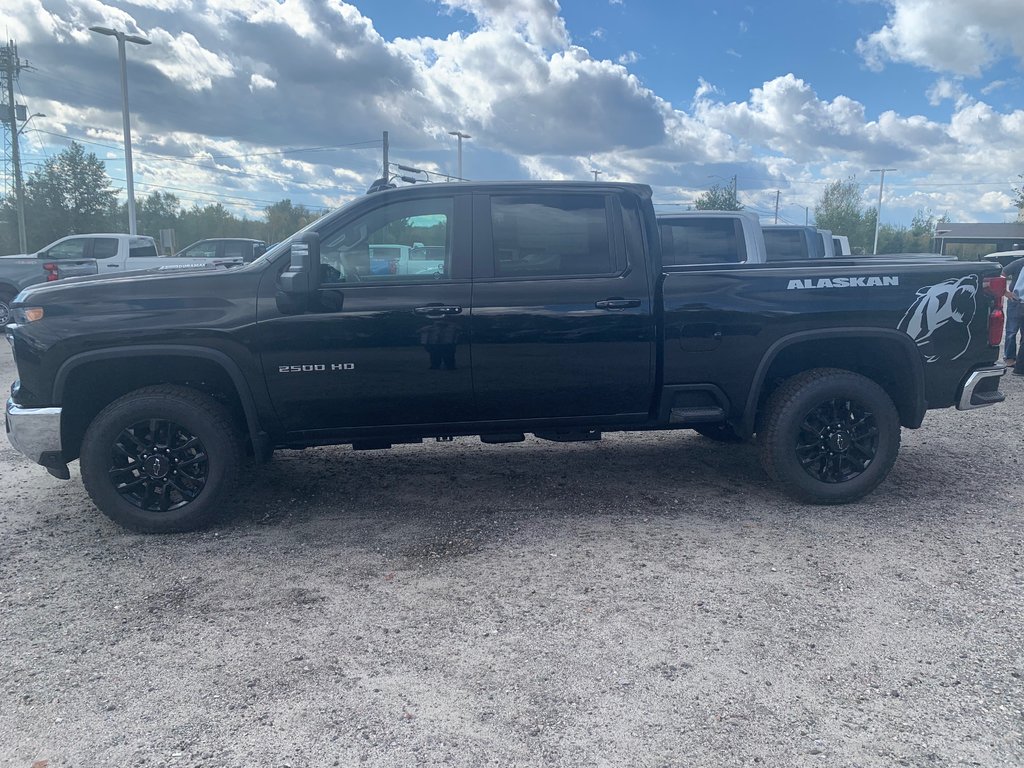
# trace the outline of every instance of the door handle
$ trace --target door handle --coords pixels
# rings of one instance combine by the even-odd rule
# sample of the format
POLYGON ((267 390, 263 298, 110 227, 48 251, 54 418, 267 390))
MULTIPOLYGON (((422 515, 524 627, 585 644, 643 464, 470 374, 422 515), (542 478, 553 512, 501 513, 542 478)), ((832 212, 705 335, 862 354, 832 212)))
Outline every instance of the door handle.
POLYGON ((617 310, 629 308, 635 308, 641 306, 641 300, 637 299, 632 299, 612 298, 610 299, 595 301, 595 307, 604 310, 617 310))
POLYGON ((454 315, 461 314, 463 310, 461 306, 441 305, 428 305, 414 308, 415 313, 423 315, 454 315))

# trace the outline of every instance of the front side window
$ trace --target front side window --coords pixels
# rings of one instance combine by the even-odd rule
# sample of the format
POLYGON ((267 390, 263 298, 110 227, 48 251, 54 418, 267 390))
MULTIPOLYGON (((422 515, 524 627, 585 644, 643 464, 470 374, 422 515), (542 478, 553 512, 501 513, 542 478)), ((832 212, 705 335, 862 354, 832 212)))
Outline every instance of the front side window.
POLYGON ((389 204, 361 216, 338 230, 325 234, 321 240, 321 283, 406 282, 446 279, 451 276, 451 250, 454 203, 452 198, 434 198, 389 204))
POLYGON ((59 243, 48 250, 44 254, 46 258, 54 260, 77 259, 85 258, 85 251, 88 241, 87 237, 59 243))
POLYGON ((680 218, 658 224, 662 240, 663 265, 668 266, 735 263, 747 260, 744 241, 737 231, 737 222, 728 218, 689 219, 680 218))
POLYGON ((216 252, 217 246, 215 242, 201 242, 192 245, 182 251, 179 255, 184 258, 195 258, 212 259, 216 257, 216 252))
POLYGON ((605 275, 613 274, 616 270, 611 244, 609 220, 606 198, 602 195, 572 194, 534 195, 496 196, 491 198, 491 210, 494 254, 494 272, 496 277, 551 277, 605 275))

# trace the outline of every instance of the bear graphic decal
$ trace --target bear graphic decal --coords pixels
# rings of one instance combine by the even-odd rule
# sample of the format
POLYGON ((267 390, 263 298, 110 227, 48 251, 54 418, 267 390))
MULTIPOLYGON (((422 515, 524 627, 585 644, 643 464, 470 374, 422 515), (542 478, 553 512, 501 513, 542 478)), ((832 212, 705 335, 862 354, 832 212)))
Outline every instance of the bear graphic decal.
POLYGON ((955 360, 965 353, 971 341, 970 324, 976 312, 979 278, 976 274, 958 278, 952 278, 938 284, 921 288, 917 293, 917 298, 899 323, 898 328, 907 333, 916 343, 928 363, 944 358, 955 360))

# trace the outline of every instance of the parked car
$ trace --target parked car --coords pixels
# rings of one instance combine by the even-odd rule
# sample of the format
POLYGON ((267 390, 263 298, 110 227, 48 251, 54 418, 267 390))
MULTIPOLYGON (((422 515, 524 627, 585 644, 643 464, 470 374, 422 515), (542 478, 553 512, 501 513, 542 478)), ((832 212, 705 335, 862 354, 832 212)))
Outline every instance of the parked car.
POLYGON ((716 440, 746 440, 756 433, 765 471, 789 494, 806 502, 832 504, 857 500, 880 485, 896 461, 902 428, 919 429, 929 408, 975 409, 1000 402, 1003 278, 994 263, 923 261, 912 266, 879 258, 752 264, 723 253, 726 263, 666 267, 650 187, 624 183, 464 183, 409 186, 362 197, 311 224, 262 260, 235 269, 87 277, 27 288, 14 301, 15 324, 8 329, 19 378, 5 409, 11 444, 57 477, 70 478, 68 462, 79 457, 83 482, 98 509, 123 525, 146 532, 188 530, 211 522, 232 485, 247 447, 261 461, 275 448, 344 444, 366 450, 474 434, 487 443, 519 443, 527 433, 556 442, 597 441, 604 431, 695 429, 716 440), (373 242, 415 246, 415 232, 425 230, 444 245, 441 269, 428 273, 349 274, 329 265, 368 264, 373 242))
POLYGON ((188 246, 175 254, 174 258, 183 259, 200 259, 213 260, 225 264, 247 264, 260 257, 268 248, 266 243, 261 240, 242 238, 211 238, 198 241, 188 246))

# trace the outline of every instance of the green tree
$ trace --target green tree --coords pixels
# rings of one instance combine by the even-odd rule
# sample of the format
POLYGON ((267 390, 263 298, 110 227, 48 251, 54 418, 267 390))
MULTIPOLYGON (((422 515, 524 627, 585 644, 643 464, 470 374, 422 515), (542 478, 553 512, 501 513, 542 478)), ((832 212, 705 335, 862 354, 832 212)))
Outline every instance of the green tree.
POLYGON ((842 181, 834 181, 826 187, 814 208, 816 226, 822 229, 828 229, 835 235, 843 235, 849 238, 851 249, 861 249, 860 252, 870 253, 873 246, 876 212, 874 208, 865 209, 861 201, 861 189, 854 176, 842 181))
POLYGON ((290 199, 285 199, 265 208, 264 213, 266 221, 265 238, 268 243, 278 242, 290 236, 319 217, 319 214, 315 213, 302 205, 293 205, 290 199))
POLYGON ((736 211, 742 210, 743 206, 739 203, 733 186, 724 186, 715 184, 697 197, 694 203, 694 208, 698 210, 713 210, 736 211))
MULTIPOLYGON (((161 229, 177 229, 182 210, 182 206, 178 197, 172 193, 155 191, 145 198, 136 201, 136 207, 137 229, 139 234, 151 236, 159 242, 159 234, 161 229)), ((121 209, 125 217, 127 217, 126 205, 121 209)))
MULTIPOLYGON (((109 231, 115 227, 116 193, 112 188, 103 163, 92 153, 86 153, 80 144, 75 142, 31 173, 25 183, 25 205, 26 239, 30 251, 34 251, 59 238, 71 234, 84 234, 92 232, 109 231)), ((14 199, 10 198, 0 203, 0 221, 16 222, 14 199)), ((7 237, 13 235, 15 245, 17 241, 16 227, 3 226, 3 252, 11 252, 7 237)))
POLYGON ((1013 188, 1017 198, 1014 200, 1014 204, 1018 209, 1018 221, 1024 222, 1024 174, 1018 176, 1018 178, 1022 180, 1022 185, 1018 188, 1013 188))

